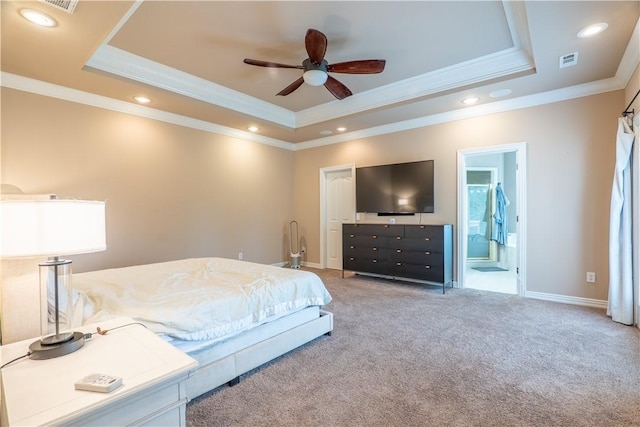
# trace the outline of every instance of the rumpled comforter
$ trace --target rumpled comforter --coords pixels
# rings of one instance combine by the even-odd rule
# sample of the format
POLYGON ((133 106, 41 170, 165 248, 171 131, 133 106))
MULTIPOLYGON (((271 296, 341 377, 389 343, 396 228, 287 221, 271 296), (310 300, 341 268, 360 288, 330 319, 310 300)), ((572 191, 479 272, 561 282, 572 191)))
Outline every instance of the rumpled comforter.
POLYGON ((310 272, 222 258, 195 258, 182 260, 74 274, 72 280, 72 286, 85 300, 84 323, 93 323, 102 319, 115 316, 127 316, 146 325, 153 332, 185 340, 215 339, 242 331, 270 317, 309 306, 329 304, 331 297, 318 275, 310 272))

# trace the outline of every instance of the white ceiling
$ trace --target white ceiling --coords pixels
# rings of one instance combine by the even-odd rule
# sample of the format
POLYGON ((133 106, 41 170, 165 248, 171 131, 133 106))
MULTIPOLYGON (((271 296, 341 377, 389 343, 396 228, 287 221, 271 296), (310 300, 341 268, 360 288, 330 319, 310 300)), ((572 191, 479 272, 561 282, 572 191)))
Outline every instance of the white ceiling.
POLYGON ((71 15, 42 2, 2 1, 2 85, 62 97, 287 147, 307 147, 393 131, 471 115, 514 108, 623 88, 639 62, 640 36, 636 28, 640 14, 639 1, 442 1, 278 1, 146 1, 134 2, 80 2, 71 15), (325 88, 304 85, 286 97, 274 95, 301 76, 302 70, 256 67, 241 62, 246 58, 298 65, 307 57, 303 39, 307 28, 319 29, 329 38, 326 59, 331 63, 361 59, 386 59, 386 68, 382 74, 364 75, 331 74, 351 89, 355 95, 338 102, 325 88), (17 12, 25 6, 47 12, 59 22, 57 28, 41 29, 21 18, 17 12), (597 22, 608 22, 607 31, 589 40, 576 37, 581 28, 597 22), (577 65, 560 69, 559 57, 578 52, 577 65), (153 101, 145 108, 132 105, 134 95, 146 95, 153 101), (470 94, 481 99, 474 108, 463 105, 461 100, 470 94), (512 90, 509 96, 494 98, 489 94, 502 89, 512 90), (250 124, 259 126, 257 135, 246 132, 250 124), (344 135, 335 130, 340 125, 348 128, 344 135))

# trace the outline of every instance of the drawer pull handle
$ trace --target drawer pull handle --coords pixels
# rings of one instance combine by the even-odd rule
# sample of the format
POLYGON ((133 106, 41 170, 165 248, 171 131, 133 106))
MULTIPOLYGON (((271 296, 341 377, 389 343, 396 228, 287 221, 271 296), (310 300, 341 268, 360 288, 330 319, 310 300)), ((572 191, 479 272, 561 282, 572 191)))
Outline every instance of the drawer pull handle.
POLYGON ((426 255, 430 255, 432 253, 430 251, 426 251, 425 253, 426 255))
POLYGON ((401 266, 403 264, 401 262, 397 262, 396 264, 397 266, 401 266))
POLYGON ((389 228, 389 225, 384 225, 385 228, 389 228))
POLYGON ((355 237, 354 234, 350 234, 349 237, 351 237, 351 238, 355 237))
POLYGON ((398 236, 399 237, 396 237, 397 240, 401 240, 402 238, 398 236))
POLYGON ((349 258, 350 261, 354 261, 354 258, 352 257, 349 258))
POLYGON ((425 238, 425 241, 430 241, 430 238, 425 238))
POLYGON ((379 262, 375 259, 371 261, 374 263, 375 263, 379 262))
POLYGON ((428 265, 424 267, 427 269, 431 269, 431 267, 432 266, 428 265))
POLYGON ((377 239, 377 235, 373 235, 372 237, 373 239, 377 239))
POLYGON ((374 251, 377 251, 378 249, 379 248, 375 247, 371 249, 374 251))
POLYGON ((350 249, 354 249, 355 247, 356 246, 350 245, 350 249))
POLYGON ((403 251, 401 249, 397 249, 396 251, 397 253, 401 253, 403 251))

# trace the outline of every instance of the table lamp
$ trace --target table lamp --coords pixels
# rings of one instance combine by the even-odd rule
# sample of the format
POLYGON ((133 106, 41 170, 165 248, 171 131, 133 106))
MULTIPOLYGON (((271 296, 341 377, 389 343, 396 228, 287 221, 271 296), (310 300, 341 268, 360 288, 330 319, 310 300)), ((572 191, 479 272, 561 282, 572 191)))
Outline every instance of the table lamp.
POLYGON ((105 202, 58 199, 53 198, 49 200, 0 200, 0 220, 1 224, 0 247, 0 257, 9 258, 47 256, 48 260, 39 264, 40 270, 40 319, 41 339, 32 343, 29 347, 31 359, 48 359, 65 355, 80 349, 84 343, 84 333, 71 331, 73 302, 70 285, 71 277, 71 261, 59 257, 63 255, 88 253, 106 250, 105 223, 105 202))

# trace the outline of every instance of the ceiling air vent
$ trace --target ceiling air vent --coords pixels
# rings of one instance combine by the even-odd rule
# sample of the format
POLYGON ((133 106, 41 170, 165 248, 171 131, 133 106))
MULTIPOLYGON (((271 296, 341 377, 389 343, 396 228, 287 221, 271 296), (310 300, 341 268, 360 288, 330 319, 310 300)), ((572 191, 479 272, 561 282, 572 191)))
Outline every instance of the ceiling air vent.
POLYGON ((73 13, 79 1, 80 0, 39 0, 42 2, 50 5, 56 8, 64 11, 70 14, 73 13))
POLYGON ((569 54, 561 56, 559 59, 559 68, 563 68, 571 66, 576 65, 578 60, 578 52, 574 52, 569 54))

